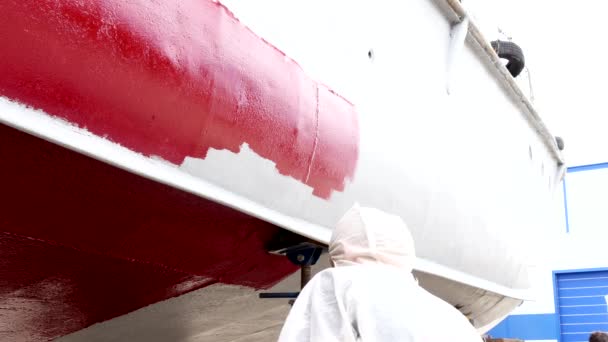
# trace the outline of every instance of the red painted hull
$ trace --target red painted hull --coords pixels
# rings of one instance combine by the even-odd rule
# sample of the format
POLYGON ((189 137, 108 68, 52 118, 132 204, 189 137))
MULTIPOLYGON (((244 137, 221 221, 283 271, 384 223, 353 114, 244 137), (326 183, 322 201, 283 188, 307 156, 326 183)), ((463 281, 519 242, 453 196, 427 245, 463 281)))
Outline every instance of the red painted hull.
POLYGON ((158 156, 179 165, 187 157, 204 158, 210 148, 238 151, 245 142, 259 155, 274 162, 279 171, 311 186, 315 195, 326 198, 335 190, 342 191, 346 180, 353 177, 358 155, 358 130, 356 113, 350 103, 308 77, 297 64, 242 25, 221 4, 207 0, 170 1, 166 2, 107 0, 86 1, 64 0, 9 0, 0 2, 0 11, 5 17, 0 23, 0 94, 58 116, 142 154, 158 156))
MULTIPOLYGON (((239 23, 222 5, 208 0, 165 1, 81 0, 9 0, 0 2, 0 95, 42 110, 146 156, 157 156, 178 165, 187 157, 204 158, 210 148, 238 151, 245 142, 260 156, 273 161, 279 171, 312 187, 315 195, 327 199, 333 191, 343 191, 345 181, 353 177, 358 156, 358 119, 351 104, 305 75, 298 65, 239 23)), ((48 340, 145 306, 217 282, 265 289, 296 270, 285 258, 268 255, 263 247, 279 229, 267 223, 203 199, 142 178, 7 127, 0 125, 0 180, 2 184, 2 212, 0 226, 0 340, 48 340)))
POLYGON ((0 324, 0 341, 47 340, 126 313, 152 303, 218 282, 266 289, 297 269, 284 258, 266 253, 264 246, 279 230, 272 225, 200 198, 145 179, 7 127, 0 124, 0 178, 2 182, 2 214, 0 218, 0 324))

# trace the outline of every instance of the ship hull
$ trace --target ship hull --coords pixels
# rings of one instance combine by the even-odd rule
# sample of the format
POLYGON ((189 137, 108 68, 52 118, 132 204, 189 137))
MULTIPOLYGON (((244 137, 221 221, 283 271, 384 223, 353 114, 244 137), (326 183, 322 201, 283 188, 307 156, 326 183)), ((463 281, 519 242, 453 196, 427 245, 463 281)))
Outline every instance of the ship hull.
POLYGON ((353 13, 366 14, 373 26, 360 25, 355 15, 339 16, 344 8, 319 2, 289 8, 274 1, 259 5, 231 2, 194 1, 160 5, 142 1, 94 1, 84 3, 69 1, 8 1, 0 5, 3 13, 12 13, 1 23, 0 112, 5 203, 1 226, 6 251, 2 295, 10 310, 23 312, 18 325, 9 319, 7 337, 54 338, 188 292, 215 286, 243 286, 252 290, 268 289, 296 270, 286 259, 268 254, 265 247, 282 229, 325 244, 338 218, 356 202, 401 215, 412 230, 419 258, 416 269, 422 285, 459 308, 482 330, 525 300, 528 241, 537 227, 544 224, 553 188, 559 183, 561 161, 555 146, 536 128, 543 123, 528 115, 500 80, 500 71, 489 63, 488 54, 468 39, 459 56, 449 93, 446 89, 446 59, 450 59, 452 23, 442 7, 428 0, 383 7, 370 2, 353 6, 353 13), (37 324, 51 312, 63 323, 37 324), (418 13, 413 20, 400 20, 403 13, 418 13), (314 16, 317 24, 305 27, 314 16), (42 301, 23 300, 38 296, 42 301))

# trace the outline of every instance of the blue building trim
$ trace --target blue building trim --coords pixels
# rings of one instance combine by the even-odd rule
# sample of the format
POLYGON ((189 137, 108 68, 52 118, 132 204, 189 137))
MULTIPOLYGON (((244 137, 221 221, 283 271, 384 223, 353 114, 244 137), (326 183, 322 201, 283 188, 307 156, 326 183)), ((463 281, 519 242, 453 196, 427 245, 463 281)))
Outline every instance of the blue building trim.
MULTIPOLYGON (((574 173, 586 171, 590 171, 602 169, 608 169, 608 162, 603 162, 601 163, 589 164, 569 167, 566 169, 566 173, 574 173)), ((567 188, 566 181, 567 177, 564 177, 562 182, 563 190, 565 219, 566 227, 566 233, 569 233, 570 231, 569 217, 567 199, 567 188)))
POLYGON ((595 272, 599 272, 608 271, 608 267, 600 267, 598 268, 591 268, 575 269, 557 270, 553 271, 554 276, 555 278, 557 274, 568 273, 580 273, 595 272))
POLYGON ((584 171, 589 171, 608 168, 608 162, 604 162, 602 163, 590 164, 586 165, 582 165, 570 167, 566 168, 568 173, 572 173, 584 171))
POLYGON ((559 329, 555 328, 560 326, 556 324, 557 315, 551 313, 549 314, 533 314, 511 315, 504 320, 491 330, 488 334, 493 337, 502 338, 509 338, 527 340, 559 340, 559 329))

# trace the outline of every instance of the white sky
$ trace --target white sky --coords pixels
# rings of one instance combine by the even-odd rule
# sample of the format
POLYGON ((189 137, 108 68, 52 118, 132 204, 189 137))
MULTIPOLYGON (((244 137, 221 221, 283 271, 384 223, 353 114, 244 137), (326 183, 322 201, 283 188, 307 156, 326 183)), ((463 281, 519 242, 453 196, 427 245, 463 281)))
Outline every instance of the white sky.
POLYGON ((606 19, 608 12, 608 3, 600 0, 580 0, 574 1, 552 0, 463 0, 463 5, 472 13, 488 40, 499 38, 496 27, 500 28, 522 47, 531 76, 536 108, 553 134, 564 137, 566 148, 564 152, 569 166, 601 162, 608 162, 608 71, 608 29, 606 19))

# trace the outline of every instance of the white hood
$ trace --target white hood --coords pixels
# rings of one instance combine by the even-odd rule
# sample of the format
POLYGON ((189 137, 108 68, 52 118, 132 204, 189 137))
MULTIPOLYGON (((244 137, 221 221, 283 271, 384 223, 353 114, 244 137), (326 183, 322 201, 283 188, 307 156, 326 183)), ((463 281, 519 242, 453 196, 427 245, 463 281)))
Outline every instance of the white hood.
POLYGON ((339 222, 333 232, 329 245, 330 257, 336 267, 360 264, 368 264, 372 263, 389 265, 397 267, 411 273, 415 259, 415 249, 413 239, 406 224, 400 217, 386 213, 377 209, 361 207, 356 205, 347 212, 339 222))

